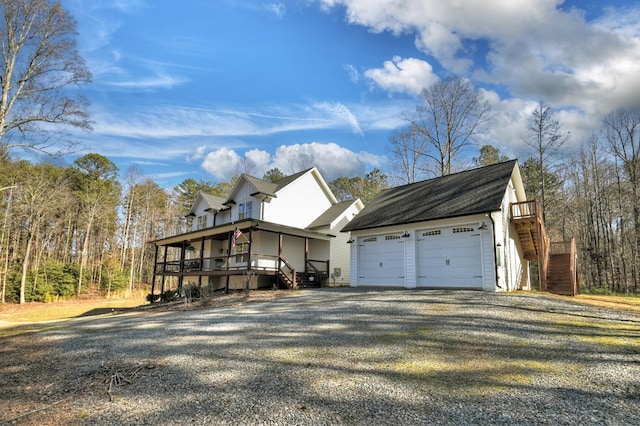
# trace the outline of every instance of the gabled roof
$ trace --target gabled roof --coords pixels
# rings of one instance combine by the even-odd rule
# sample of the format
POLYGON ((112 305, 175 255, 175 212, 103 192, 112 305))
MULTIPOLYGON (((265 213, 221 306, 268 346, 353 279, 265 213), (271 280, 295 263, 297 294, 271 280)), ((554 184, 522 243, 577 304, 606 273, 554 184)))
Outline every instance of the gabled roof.
POLYGON ((225 202, 225 198, 216 196, 209 194, 200 191, 190 210, 188 214, 192 216, 195 215, 196 208, 199 204, 199 201, 202 200, 208 206, 204 210, 214 211, 214 213, 225 209, 226 208, 223 203, 225 202))
POLYGON ((349 200, 345 201, 335 204, 330 207, 307 227, 307 229, 315 229, 325 227, 330 227, 334 221, 340 217, 344 212, 354 204, 358 204, 362 207, 362 203, 359 198, 354 200, 349 200))
POLYGON ((289 176, 284 177, 276 181, 275 184, 277 187, 276 192, 280 190, 296 180, 300 177, 312 170, 314 169, 312 167, 311 169, 307 169, 294 174, 289 176))
POLYGON ((255 194, 261 194, 272 197, 276 196, 275 194, 278 188, 276 184, 248 175, 243 175, 244 178, 256 188, 255 194))
POLYGON ((344 227, 341 231, 351 231, 426 221, 496 211, 500 210, 502 201, 511 176, 517 168, 517 160, 510 161, 414 183, 387 189, 374 198, 357 216, 344 227))
POLYGON ((266 198, 276 198, 278 192, 285 188, 302 176, 308 173, 312 173, 321 187, 333 202, 337 202, 334 195, 329 188, 317 169, 313 167, 283 178, 272 183, 256 177, 246 174, 242 174, 224 202, 225 205, 234 204, 234 199, 243 182, 247 182, 257 189, 250 195, 254 196, 262 196, 266 198))

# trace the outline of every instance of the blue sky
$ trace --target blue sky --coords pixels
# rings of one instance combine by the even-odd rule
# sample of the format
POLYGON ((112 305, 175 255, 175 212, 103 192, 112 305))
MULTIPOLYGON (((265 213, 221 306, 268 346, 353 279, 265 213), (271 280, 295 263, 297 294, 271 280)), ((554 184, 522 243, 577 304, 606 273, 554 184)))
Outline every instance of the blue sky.
MULTIPOLYGON (((524 142, 527 119, 540 98, 556 108, 562 127, 572 133, 567 149, 575 148, 598 127, 603 116, 620 107, 640 107, 640 3, 629 1, 498 0, 443 2, 439 0, 317 0, 267 1, 249 0, 62 0, 62 5, 78 20, 78 47, 94 77, 83 90, 90 100, 94 131, 75 134, 89 152, 99 152, 115 162, 123 175, 131 165, 168 189, 188 178, 218 182, 245 170, 258 177, 274 166, 288 173, 316 165, 329 181, 339 176, 361 175, 377 166, 392 175, 387 147, 390 134, 407 124, 403 117, 420 103, 420 90, 454 74, 469 78, 493 108, 494 120, 480 143, 491 143, 505 154, 522 160, 532 154, 524 142)), ((468 159, 478 152, 475 146, 466 153, 468 159)))

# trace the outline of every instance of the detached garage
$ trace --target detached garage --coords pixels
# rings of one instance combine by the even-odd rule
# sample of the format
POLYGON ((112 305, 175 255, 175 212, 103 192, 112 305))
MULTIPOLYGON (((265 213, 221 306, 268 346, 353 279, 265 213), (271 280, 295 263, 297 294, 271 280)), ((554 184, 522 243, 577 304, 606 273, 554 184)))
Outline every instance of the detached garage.
POLYGON ((526 260, 517 233, 509 219, 509 205, 527 200, 525 194, 516 160, 393 188, 382 192, 363 209, 342 231, 351 233, 351 286, 376 286, 471 289, 490 291, 503 291, 529 288, 529 266, 526 260))

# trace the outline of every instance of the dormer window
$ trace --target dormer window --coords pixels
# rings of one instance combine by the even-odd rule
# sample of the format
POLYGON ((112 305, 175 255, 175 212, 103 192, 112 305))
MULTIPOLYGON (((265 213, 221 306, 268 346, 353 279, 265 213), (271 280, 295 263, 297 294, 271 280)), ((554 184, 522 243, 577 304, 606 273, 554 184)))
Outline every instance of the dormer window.
POLYGON ((252 216, 252 203, 253 202, 249 201, 245 203, 241 203, 239 206, 239 210, 238 219, 241 220, 249 218, 253 217, 252 216))
POLYGON ((207 216, 205 215, 201 216, 198 216, 197 219, 197 230, 203 229, 207 227, 207 216))

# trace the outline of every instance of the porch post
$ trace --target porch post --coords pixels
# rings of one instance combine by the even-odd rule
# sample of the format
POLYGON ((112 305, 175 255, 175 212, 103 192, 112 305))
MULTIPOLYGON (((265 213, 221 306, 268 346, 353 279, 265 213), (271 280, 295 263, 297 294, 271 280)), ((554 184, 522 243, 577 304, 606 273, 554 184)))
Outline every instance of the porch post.
POLYGON ((229 272, 230 268, 230 260, 231 256, 232 244, 233 235, 234 231, 230 231, 229 233, 228 244, 227 259, 226 266, 227 264, 226 271, 226 279, 225 294, 229 294, 230 276, 229 272))
POLYGON ((183 276, 184 270, 185 259, 186 253, 186 246, 187 242, 186 240, 182 242, 180 257, 179 271, 178 286, 178 290, 181 290, 183 285, 184 275, 183 276))
POLYGON ((200 259, 199 264, 200 262, 199 272, 200 272, 198 280, 198 287, 201 288, 202 284, 202 272, 204 269, 204 252, 205 238, 203 235, 201 242, 201 252, 200 259))
POLYGON ((165 282, 166 276, 165 274, 166 270, 166 266, 168 251, 168 246, 164 246, 164 250, 163 265, 162 269, 163 275, 162 273, 161 291, 160 296, 161 294, 161 300, 163 300, 163 296, 165 291, 165 282))
POLYGON ((157 244, 155 244, 154 264, 153 268, 152 283, 151 294, 150 303, 154 303, 154 292, 155 288, 156 272, 157 265, 158 249, 159 249, 157 244))
POLYGON ((304 272, 306 273, 308 272, 308 268, 309 248, 309 239, 305 237, 305 243, 304 262, 304 272))
POLYGON ((254 232, 253 227, 250 228, 249 237, 249 241, 248 256, 247 271, 250 272, 252 268, 251 262, 252 256, 252 252, 253 230, 254 232))
POLYGON ((281 267, 282 250, 283 246, 283 234, 281 233, 279 233, 278 248, 278 255, 277 270, 280 271, 281 267))

